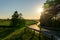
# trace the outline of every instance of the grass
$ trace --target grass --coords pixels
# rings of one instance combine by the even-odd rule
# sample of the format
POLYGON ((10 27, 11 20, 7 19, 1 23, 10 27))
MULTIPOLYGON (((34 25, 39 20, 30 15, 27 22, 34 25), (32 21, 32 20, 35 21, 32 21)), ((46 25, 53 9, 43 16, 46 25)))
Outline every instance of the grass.
POLYGON ((30 25, 38 23, 35 21, 30 20, 29 22, 27 19, 26 24, 26 25, 30 25))
MULTIPOLYGON (((39 40, 39 33, 37 33, 33 30, 30 29, 26 27, 21 27, 23 28, 17 28, 19 29, 14 28, 16 29, 8 28, 3 29, 5 28, 2 28, 1 31, 0 36, 0 40, 39 40), (13 30, 14 30, 14 31, 13 32, 13 30), (3 35, 2 36, 2 34, 3 34, 3 35)), ((44 40, 43 36, 41 34, 41 40, 44 40)))
POLYGON ((7 36, 3 39, 1 40, 30 40, 30 39, 34 40, 38 40, 38 34, 36 32, 35 34, 33 30, 32 32, 32 30, 25 27, 24 26, 23 28, 16 30, 7 36), (33 34, 34 34, 34 35, 33 36, 33 34), (32 37, 33 37, 33 38, 32 39, 32 37))
POLYGON ((7 26, 9 26, 10 22, 11 21, 0 21, 0 25, 7 26))
MULTIPOLYGON (((0 21, 0 27, 1 25, 5 26, 9 26, 10 24, 10 20, 7 21, 7 20, 3 21, 0 21)), ((26 25, 36 24, 38 22, 31 20, 26 20, 26 25)))
POLYGON ((8 35, 12 32, 15 31, 11 28, 4 28, 0 27, 0 40, 7 36, 8 35))
MULTIPOLYGON (((0 27, 0 40, 39 40, 39 34, 34 31, 33 31, 30 29, 26 27, 16 28, 9 28, 5 27, 4 29, 4 27, 0 27)), ((11 21, 5 21, 1 22, 0 20, 0 25, 9 26, 10 22, 11 21)), ((34 21, 26 21, 26 25, 29 25, 37 23, 34 21)), ((42 37, 42 39, 43 39, 43 38, 42 37)))

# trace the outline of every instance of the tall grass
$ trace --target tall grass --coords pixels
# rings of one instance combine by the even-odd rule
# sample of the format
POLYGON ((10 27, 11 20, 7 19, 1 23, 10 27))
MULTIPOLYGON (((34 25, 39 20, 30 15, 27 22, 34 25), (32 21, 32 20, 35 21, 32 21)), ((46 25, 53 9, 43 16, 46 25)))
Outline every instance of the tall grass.
POLYGON ((17 30, 12 33, 3 39, 1 40, 38 40, 38 33, 36 36, 36 32, 35 34, 32 30, 25 27, 22 28, 17 30), (34 35, 33 36, 33 34, 34 34, 34 35))

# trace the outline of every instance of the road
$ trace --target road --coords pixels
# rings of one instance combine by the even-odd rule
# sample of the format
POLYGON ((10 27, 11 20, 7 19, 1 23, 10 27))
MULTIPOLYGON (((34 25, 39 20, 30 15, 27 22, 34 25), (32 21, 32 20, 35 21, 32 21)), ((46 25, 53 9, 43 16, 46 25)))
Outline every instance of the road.
MULTIPOLYGON (((60 40, 60 31, 58 31, 48 30, 44 28, 41 28, 41 32, 45 34, 44 35, 48 36, 46 37, 51 37, 51 35, 52 35, 59 40, 60 40)), ((36 23, 38 24, 31 25, 27 27, 37 30, 39 32, 40 31, 40 27, 37 26, 41 23, 36 23)))

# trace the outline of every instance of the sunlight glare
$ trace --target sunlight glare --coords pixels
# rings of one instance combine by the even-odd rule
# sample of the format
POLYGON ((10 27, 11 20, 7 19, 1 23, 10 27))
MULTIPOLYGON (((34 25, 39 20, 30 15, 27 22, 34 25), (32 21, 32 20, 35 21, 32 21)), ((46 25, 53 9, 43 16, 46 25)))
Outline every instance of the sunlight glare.
POLYGON ((43 10, 43 8, 38 8, 37 12, 38 11, 40 14, 43 10))

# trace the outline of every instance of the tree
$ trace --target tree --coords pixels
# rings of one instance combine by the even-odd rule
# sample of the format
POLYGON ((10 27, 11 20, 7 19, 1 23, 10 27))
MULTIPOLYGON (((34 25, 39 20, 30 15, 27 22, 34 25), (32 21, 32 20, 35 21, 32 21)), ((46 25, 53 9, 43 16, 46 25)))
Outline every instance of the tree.
POLYGON ((23 26, 21 27, 25 26, 25 22, 26 23, 24 18, 22 17, 22 13, 20 13, 19 16, 19 26, 23 26))
POLYGON ((51 1, 47 0, 45 4, 44 2, 44 11, 41 16, 40 19, 41 26, 42 25, 48 26, 46 25, 50 26, 55 25, 54 27, 56 27, 56 23, 57 25, 58 23, 56 19, 57 14, 59 14, 60 10, 60 1, 58 0, 49 0, 51 1), (55 17, 55 20, 52 20, 53 17, 55 17), (52 25, 52 23, 53 23, 53 24, 52 25))
POLYGON ((17 11, 16 10, 12 16, 11 23, 10 25, 14 27, 18 25, 18 19, 19 15, 17 11))
POLYGON ((19 19, 20 19, 24 18, 22 17, 22 13, 19 14, 19 19))
POLYGON ((12 17, 11 21, 10 26, 15 27, 20 27, 25 26, 25 21, 23 17, 22 18, 22 13, 18 14, 18 11, 15 11, 13 15, 12 16, 12 17))

